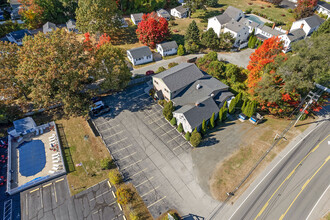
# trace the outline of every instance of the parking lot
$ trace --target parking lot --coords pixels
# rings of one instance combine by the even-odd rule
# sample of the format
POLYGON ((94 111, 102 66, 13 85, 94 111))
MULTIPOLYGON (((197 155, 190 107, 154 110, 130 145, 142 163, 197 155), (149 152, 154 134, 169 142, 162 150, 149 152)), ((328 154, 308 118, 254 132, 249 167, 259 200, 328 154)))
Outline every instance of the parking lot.
POLYGON ((112 109, 108 114, 93 120, 110 152, 124 176, 126 181, 132 182, 137 189, 140 195, 153 216, 157 217, 169 209, 177 209, 182 215, 195 214, 205 217, 213 210, 218 203, 202 191, 194 175, 192 160, 191 155, 192 148, 188 142, 165 120, 162 114, 162 108, 155 103, 144 91, 147 86, 146 84, 134 87, 117 94, 104 98, 104 102, 109 105, 112 109))
POLYGON ((72 197, 70 195, 66 177, 61 177, 43 184, 31 189, 25 191, 21 193, 21 212, 22 220, 39 219, 51 220, 64 219, 68 220, 85 219, 123 219, 123 215, 121 209, 117 203, 114 194, 114 187, 110 187, 107 181, 103 181, 88 189, 72 197))

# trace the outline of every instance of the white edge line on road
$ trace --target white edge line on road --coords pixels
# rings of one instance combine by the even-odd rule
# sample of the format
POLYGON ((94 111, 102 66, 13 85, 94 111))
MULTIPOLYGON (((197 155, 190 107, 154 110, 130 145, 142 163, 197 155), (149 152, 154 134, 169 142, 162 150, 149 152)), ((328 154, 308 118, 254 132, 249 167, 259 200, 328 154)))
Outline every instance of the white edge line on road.
POLYGON ((322 124, 325 122, 323 122, 318 126, 317 126, 313 129, 306 135, 295 144, 294 147, 291 148, 277 163, 262 179, 255 187, 250 193, 239 206, 231 216, 229 219, 230 220, 236 213, 245 202, 255 190, 264 180, 278 165, 292 150, 296 148, 296 146, 302 142, 302 140, 303 140, 312 132, 322 124))
POLYGON ((114 192, 112 190, 112 194, 115 199, 116 197, 116 196, 114 192))
POLYGON ((314 206, 307 217, 306 220, 308 220, 314 210, 324 195, 328 190, 330 186, 330 184, 329 184, 325 191, 324 191, 318 200, 315 204, 314 206))
POLYGON ((122 208, 120 204, 118 202, 118 205, 121 211, 122 211, 122 208))

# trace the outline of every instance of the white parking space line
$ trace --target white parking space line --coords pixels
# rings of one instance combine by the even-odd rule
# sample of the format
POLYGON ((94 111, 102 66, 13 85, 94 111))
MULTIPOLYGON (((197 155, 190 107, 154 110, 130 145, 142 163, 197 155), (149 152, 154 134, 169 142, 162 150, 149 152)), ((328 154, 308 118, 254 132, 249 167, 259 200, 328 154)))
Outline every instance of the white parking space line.
MULTIPOLYGON (((109 144, 110 146, 118 143, 127 139, 127 137, 126 137, 122 139, 113 143, 109 144)), ((109 138, 105 138, 105 140, 107 139, 109 138)))
POLYGON ((162 200, 166 198, 166 196, 163 197, 155 202, 151 204, 148 206, 146 207, 149 208, 162 200))
MULTIPOLYGON (((114 128, 120 125, 121 124, 116 124, 116 125, 109 127, 105 128, 107 129, 102 129, 103 132, 112 128, 114 128)), ((110 122, 105 122, 107 123, 103 123, 102 125, 108 123, 110 122)), ((100 126, 101 126, 101 125, 100 124, 100 126)))
POLYGON ((107 191, 99 195, 94 198, 90 199, 90 201, 94 200, 100 197, 100 196, 104 196, 102 195, 109 193, 110 191, 111 190, 107 191))
POLYGON ((136 187, 138 187, 149 181, 154 178, 153 176, 150 178, 146 178, 148 179, 135 186, 136 187))
POLYGON ((133 177, 145 171, 146 170, 148 169, 146 168, 144 168, 144 169, 132 175, 131 177, 133 177))
POLYGON ((162 134, 161 136, 163 136, 167 134, 173 130, 171 128, 170 130, 162 134))
POLYGON ((163 123, 165 124, 161 125, 155 129, 153 130, 159 130, 157 129, 161 128, 167 124, 168 123, 163 123))
POLYGON ((157 119, 152 121, 149 121, 149 125, 156 122, 163 119, 161 118, 163 117, 161 117, 157 119))
POLYGON ((186 143, 184 141, 183 143, 173 149, 173 151, 177 149, 186 143))
POLYGON ((109 136, 107 136, 107 139, 114 136, 123 132, 123 131, 123 130, 116 133, 109 136))
POLYGON ((55 183, 65 180, 64 179, 63 177, 62 179, 56 180, 55 183))
POLYGON ((138 89, 133 92, 126 94, 126 96, 129 96, 136 93, 138 91, 142 90, 144 88, 139 88, 141 89, 138 89))
POLYGON ((128 148, 132 146, 132 144, 129 145, 116 151, 112 152, 112 154, 114 154, 128 148))
POLYGON ((3 219, 6 220, 11 220, 12 218, 12 199, 5 201, 4 204, 3 219))
POLYGON ((124 170, 142 161, 143 160, 139 160, 139 161, 133 163, 129 165, 124 168, 121 169, 124 170))
POLYGON ((159 112, 155 112, 151 113, 151 114, 146 116, 145 118, 147 118, 153 115, 158 113, 159 112))
POLYGON ((127 158, 136 154, 138 152, 135 152, 122 158, 119 158, 119 160, 123 160, 127 158))
POLYGON ((134 97, 131 99, 133 100, 144 95, 148 95, 145 93, 142 94, 134 97))
POLYGON ((116 197, 116 196, 114 192, 112 190, 112 194, 115 199, 116 197))
POLYGON ((100 211, 98 210, 94 212, 92 213, 95 214, 96 214, 100 211))
POLYGON ((166 143, 168 143, 181 136, 182 135, 179 135, 173 138, 169 141, 166 143))
POLYGON ((161 186, 158 186, 154 188, 148 192, 140 196, 143 197, 149 194, 159 188, 161 186))

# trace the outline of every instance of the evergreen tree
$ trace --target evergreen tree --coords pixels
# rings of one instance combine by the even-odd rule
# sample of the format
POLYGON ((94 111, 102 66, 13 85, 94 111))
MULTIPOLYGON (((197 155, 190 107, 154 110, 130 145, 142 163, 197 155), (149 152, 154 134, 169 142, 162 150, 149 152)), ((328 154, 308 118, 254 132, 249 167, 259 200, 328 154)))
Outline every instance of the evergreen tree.
POLYGON ((237 98, 236 103, 236 107, 239 107, 239 109, 242 105, 242 93, 241 92, 237 95, 236 100, 237 98))
POLYGON ((173 118, 173 114, 172 114, 174 110, 173 102, 172 101, 168 101, 170 102, 165 103, 163 110, 163 114, 167 120, 171 120, 173 118))
POLYGON ((191 143, 193 147, 197 147, 200 143, 202 139, 202 137, 200 133, 196 131, 197 132, 193 132, 190 138, 190 143, 191 143))
POLYGON ((235 108, 237 103, 237 99, 236 99, 238 97, 236 97, 233 99, 232 99, 229 105, 229 114, 233 114, 235 112, 235 108))
POLYGON ((207 32, 202 33, 201 40, 201 44, 205 46, 206 48, 215 49, 218 47, 219 41, 217 34, 214 32, 213 28, 211 28, 206 31, 207 32))
POLYGON ((197 126, 192 133, 191 136, 193 133, 197 133, 198 131, 197 130, 197 126))
POLYGON ((185 134, 185 138, 187 141, 191 141, 190 140, 191 135, 189 131, 185 134))
POLYGON ((210 127, 213 128, 215 127, 215 113, 213 113, 210 119, 210 127))
POLYGON ((207 129, 206 126, 206 122, 203 118, 201 133, 202 131, 202 134, 205 134, 207 129))
POLYGON ((224 120, 223 119, 224 108, 221 108, 219 111, 219 115, 218 120, 220 123, 224 120))
POLYGON ((322 34, 329 34, 330 32, 330 19, 327 19, 327 20, 323 22, 317 30, 313 32, 312 37, 316 37, 322 34))
POLYGON ((198 45, 200 44, 200 34, 199 29, 195 21, 193 20, 189 25, 185 35, 185 41, 193 40, 192 41, 192 42, 198 45))
POLYGON ((241 108, 241 110, 243 113, 244 115, 244 110, 246 106, 247 102, 247 100, 244 100, 244 102, 241 108))
POLYGON ((183 45, 179 44, 181 45, 178 46, 177 55, 182 56, 185 54, 184 48, 183 45))
POLYGON ((248 48, 252 48, 252 40, 254 36, 252 34, 249 38, 248 43, 248 48))
POLYGON ((223 120, 224 122, 227 118, 228 108, 224 108, 223 113, 223 120))
POLYGON ((177 118, 173 117, 170 122, 171 124, 171 125, 175 126, 177 123, 176 119, 177 118))
POLYGON ((183 131, 183 127, 181 123, 180 122, 177 129, 181 134, 183 131))

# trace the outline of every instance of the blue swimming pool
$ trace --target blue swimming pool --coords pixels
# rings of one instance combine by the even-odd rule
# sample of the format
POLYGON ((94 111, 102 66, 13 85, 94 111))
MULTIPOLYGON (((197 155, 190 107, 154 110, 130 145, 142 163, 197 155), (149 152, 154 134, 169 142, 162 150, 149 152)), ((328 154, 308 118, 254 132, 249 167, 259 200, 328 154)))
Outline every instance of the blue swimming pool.
POLYGON ((34 175, 38 173, 45 167, 46 161, 46 157, 44 143, 40 140, 31 140, 33 141, 25 142, 19 146, 18 151, 19 149, 19 170, 21 175, 26 177, 34 175))
POLYGON ((261 24, 263 24, 265 23, 261 21, 257 16, 251 15, 246 15, 246 18, 251 21, 261 24))

